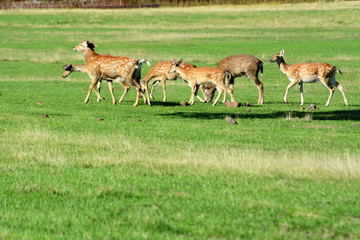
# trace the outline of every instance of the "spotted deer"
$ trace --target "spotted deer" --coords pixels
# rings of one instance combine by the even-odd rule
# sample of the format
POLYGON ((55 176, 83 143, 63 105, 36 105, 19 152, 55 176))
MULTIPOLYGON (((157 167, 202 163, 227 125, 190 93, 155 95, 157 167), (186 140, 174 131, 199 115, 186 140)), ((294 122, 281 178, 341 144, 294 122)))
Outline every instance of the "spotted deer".
MULTIPOLYGON (((248 77, 254 82, 258 89, 258 93, 259 95, 258 100, 258 104, 264 104, 263 87, 263 83, 259 80, 258 75, 259 72, 263 73, 263 62, 255 57, 251 55, 235 55, 220 60, 217 67, 231 74, 230 87, 234 89, 234 79, 238 77, 248 77)), ((224 103, 226 100, 226 93, 224 96, 224 103)))
MULTIPOLYGON (((91 74, 88 73, 86 64, 67 64, 62 67, 64 70, 62 77, 65 78, 68 76, 73 72, 80 72, 85 73, 89 75, 90 79, 92 79, 92 78, 91 74)), ((122 102, 125 96, 130 88, 129 84, 128 84, 125 82, 119 81, 119 82, 124 88, 124 92, 118 102, 122 102)), ((97 84, 97 88, 98 94, 95 95, 99 95, 101 96, 97 100, 98 103, 100 100, 105 100, 105 98, 100 95, 101 84, 102 81, 100 79, 97 84)), ((113 81, 109 80, 107 80, 109 87, 110 94, 112 93, 113 89, 113 81)), ((146 101, 145 97, 144 100, 145 101, 146 101)), ((96 91, 95 88, 94 91, 96 91)))
POLYGON ((329 89, 330 93, 329 97, 325 106, 329 105, 334 92, 335 88, 339 89, 342 94, 345 103, 348 107, 348 102, 345 95, 344 91, 343 86, 336 81, 335 76, 336 71, 341 75, 341 71, 336 67, 325 63, 302 63, 291 65, 286 64, 283 57, 285 51, 281 49, 280 53, 274 55, 268 62, 277 62, 280 69, 288 78, 290 80, 290 84, 287 86, 284 98, 284 102, 287 103, 287 97, 289 89, 295 85, 295 84, 299 84, 301 99, 301 105, 305 104, 304 103, 303 90, 303 83, 313 83, 319 81, 325 85, 329 89))
MULTIPOLYGON (((160 62, 156 63, 143 79, 141 81, 145 88, 148 89, 148 84, 151 80, 155 80, 154 81, 151 86, 150 96, 146 96, 150 99, 154 99, 153 94, 153 90, 155 86, 161 82, 162 83, 163 93, 163 101, 164 103, 167 99, 166 92, 166 81, 169 80, 175 80, 179 78, 180 77, 178 73, 169 73, 170 70, 173 65, 172 61, 162 61, 164 62, 160 62)), ((212 98, 213 93, 205 91, 204 87, 200 86, 206 100, 210 98, 212 98)), ((196 66, 182 61, 181 66, 182 68, 187 69, 196 67, 196 66)), ((196 95, 201 102, 206 102, 200 96, 196 95)), ((147 90, 147 94, 148 94, 148 90, 147 90)), ((149 104, 151 104, 150 101, 149 104)))
MULTIPOLYGON (((84 60, 87 67, 87 72, 92 79, 91 86, 90 84, 89 90, 84 102, 88 103, 91 92, 95 87, 98 82, 103 79, 105 80, 125 82, 135 88, 137 92, 136 100, 135 101, 134 106, 138 105, 140 95, 143 91, 140 82, 140 71, 141 67, 144 62, 150 65, 150 63, 144 59, 140 60, 136 60, 132 58, 126 57, 115 56, 103 54, 97 54, 93 49, 97 46, 89 41, 85 41, 72 48, 76 51, 79 51, 83 53, 84 60)), ((111 89, 111 93, 114 105, 116 102, 112 87, 111 89)), ((101 96, 95 91, 99 99, 101 96)))
POLYGON ((169 73, 178 73, 188 84, 191 88, 191 96, 188 104, 194 105, 194 97, 198 89, 198 86, 210 83, 212 83, 219 92, 219 94, 212 105, 215 106, 222 94, 224 90, 231 95, 231 102, 236 102, 233 95, 233 91, 228 84, 231 77, 229 73, 226 72, 221 69, 212 67, 204 67, 190 68, 186 69, 181 67, 182 59, 177 62, 175 59, 173 62, 172 68, 170 69, 169 73))

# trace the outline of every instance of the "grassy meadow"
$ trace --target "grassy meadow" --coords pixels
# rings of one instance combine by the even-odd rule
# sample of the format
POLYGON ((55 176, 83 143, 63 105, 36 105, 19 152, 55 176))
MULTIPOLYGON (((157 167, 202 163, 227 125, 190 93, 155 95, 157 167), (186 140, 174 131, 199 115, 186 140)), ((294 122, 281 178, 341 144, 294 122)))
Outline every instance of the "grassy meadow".
MULTIPOLYGON (((0 10, 0 19, 0 239, 360 239, 360 88, 359 84, 360 40, 360 2, 337 2, 293 5, 265 5, 114 10, 0 10), (258 93, 254 84, 247 78, 236 78, 234 97, 240 103, 250 102, 251 107, 228 108, 220 102, 214 107, 196 100, 193 106, 182 106, 178 103, 190 99, 190 88, 182 81, 167 82, 167 102, 162 102, 162 87, 156 87, 152 108, 140 101, 139 106, 133 107, 136 93, 133 87, 121 104, 112 105, 105 81, 101 93, 107 99, 98 103, 93 92, 87 105, 83 103, 90 83, 89 77, 81 73, 73 73, 65 79, 61 78, 63 64, 83 62, 81 54, 71 49, 85 39, 97 44, 96 52, 146 59, 152 63, 181 58, 198 66, 216 66, 220 59, 237 54, 252 54, 264 62, 264 74, 260 78, 264 85, 265 105, 257 105, 258 93), (329 92, 321 83, 304 84, 305 111, 300 109, 300 95, 297 85, 290 90, 287 105, 282 102, 289 81, 276 64, 266 61, 285 48, 285 61, 289 64, 304 62, 325 62, 337 66, 344 74, 336 79, 343 85, 350 105, 345 107, 340 91, 336 90, 330 106, 325 107, 329 92), (224 116, 232 116, 239 125, 228 125, 224 116), (318 111, 307 110, 311 103, 316 104, 318 111)), ((115 95, 118 100, 124 88, 115 82, 115 95)), ((151 67, 144 65, 141 72, 144 77, 151 67)))

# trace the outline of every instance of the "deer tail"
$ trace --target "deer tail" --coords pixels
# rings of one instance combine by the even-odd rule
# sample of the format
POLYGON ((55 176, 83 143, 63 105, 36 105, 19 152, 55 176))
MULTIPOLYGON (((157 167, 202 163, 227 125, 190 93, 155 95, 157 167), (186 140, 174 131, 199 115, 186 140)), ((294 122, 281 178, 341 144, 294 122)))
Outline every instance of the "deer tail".
POLYGON ((140 64, 141 66, 144 62, 145 63, 149 66, 152 64, 145 59, 140 59, 142 60, 138 60, 137 62, 138 68, 140 64))
POLYGON ((338 69, 335 65, 335 70, 341 75, 342 75, 342 71, 341 73, 340 69, 338 69))
POLYGON ((263 63, 261 60, 258 65, 261 75, 263 75, 263 63))

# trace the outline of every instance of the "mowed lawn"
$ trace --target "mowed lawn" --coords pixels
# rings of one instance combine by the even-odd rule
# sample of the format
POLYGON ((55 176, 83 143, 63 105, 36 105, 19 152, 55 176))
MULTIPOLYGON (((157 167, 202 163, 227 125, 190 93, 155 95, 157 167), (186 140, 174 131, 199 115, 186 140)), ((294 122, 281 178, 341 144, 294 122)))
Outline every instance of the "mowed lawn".
MULTIPOLYGON (((360 47, 360 4, 356 2, 337 2, 329 4, 227 6, 118 10, 0 10, 0 29, 0 238, 8 239, 281 239, 360 239, 360 85, 360 47), (216 66, 220 59, 237 54, 252 54, 264 62, 264 74, 259 78, 264 84, 265 105, 257 106, 258 92, 254 84, 248 78, 236 78, 234 91, 235 99, 242 104, 249 102, 249 107, 228 108, 220 102, 214 107, 196 100, 193 106, 181 106, 178 102, 190 100, 190 89, 183 81, 167 82, 167 102, 162 102, 162 87, 156 86, 152 108, 140 101, 139 106, 133 107, 136 93, 133 87, 122 103, 113 105, 105 81, 101 91, 106 100, 97 103, 93 92, 87 105, 83 103, 90 84, 89 77, 81 73, 73 73, 65 79, 61 78, 63 64, 83 62, 81 53, 72 51, 72 47, 85 40, 98 44, 96 52, 148 60, 153 63, 181 58, 198 66, 216 66), (289 81, 276 64, 266 61, 285 48, 284 60, 289 64, 304 62, 326 62, 339 68, 344 75, 336 74, 337 80, 343 85, 350 105, 345 107, 340 91, 336 90, 330 106, 324 107, 330 92, 320 83, 304 84, 305 109, 301 109, 298 85, 289 90, 288 105, 282 102, 289 81), (232 116, 239 124, 227 125, 225 116, 232 116), (318 111, 307 110, 311 103, 317 105, 318 111)), ((115 82, 115 95, 118 100, 124 88, 115 82)), ((142 70, 143 77, 152 68, 145 65, 142 70)))

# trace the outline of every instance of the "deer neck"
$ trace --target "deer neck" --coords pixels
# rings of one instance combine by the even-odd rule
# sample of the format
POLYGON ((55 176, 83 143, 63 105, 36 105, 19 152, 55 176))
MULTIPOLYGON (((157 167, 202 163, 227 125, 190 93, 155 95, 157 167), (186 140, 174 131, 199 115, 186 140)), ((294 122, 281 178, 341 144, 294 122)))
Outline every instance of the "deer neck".
POLYGON ((73 71, 86 73, 87 71, 86 65, 80 64, 72 64, 73 68, 73 71))
POLYGON ((182 79, 186 79, 186 70, 180 67, 178 67, 177 66, 176 71, 182 79))
POLYGON ((287 74, 288 68, 288 66, 284 60, 283 57, 281 57, 277 59, 277 63, 281 71, 285 74, 287 74))
POLYGON ((92 62, 96 56, 97 55, 94 50, 90 49, 88 49, 84 51, 83 54, 84 60, 86 64, 88 64, 92 62))

